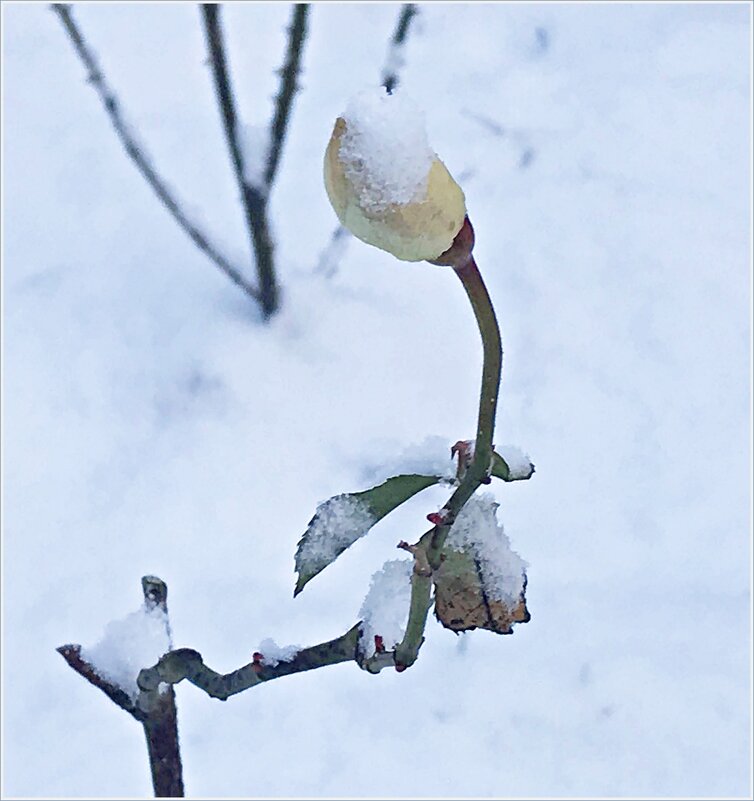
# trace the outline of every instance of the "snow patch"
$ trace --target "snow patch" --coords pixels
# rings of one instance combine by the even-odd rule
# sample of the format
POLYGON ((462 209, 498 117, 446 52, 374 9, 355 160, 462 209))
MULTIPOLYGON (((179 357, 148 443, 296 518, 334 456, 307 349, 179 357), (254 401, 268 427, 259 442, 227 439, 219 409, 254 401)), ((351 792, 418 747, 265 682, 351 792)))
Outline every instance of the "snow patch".
POLYGON ((97 644, 89 648, 82 648, 80 657, 93 666, 94 670, 100 677, 125 691, 134 701, 138 695, 137 676, 142 669, 152 667, 171 647, 167 614, 160 607, 148 608, 143 604, 140 609, 119 620, 108 623, 101 639, 97 644))
POLYGON ((448 440, 440 436, 429 436, 419 443, 415 443, 406 447, 397 455, 386 446, 384 459, 376 460, 364 473, 364 480, 379 484, 393 476, 405 474, 415 474, 441 477, 444 481, 454 481, 456 477, 456 464, 451 454, 451 445, 448 440))
POLYGON ((413 570, 413 560, 398 560, 387 561, 380 570, 372 576, 370 587, 362 605, 359 615, 363 622, 359 645, 359 649, 367 659, 375 654, 375 636, 381 636, 386 651, 392 649, 403 639, 408 618, 411 590, 411 578, 413 570))
POLYGON ((280 646, 271 638, 267 638, 260 643, 257 650, 262 656, 262 664, 268 665, 273 667, 282 662, 291 662, 301 650, 301 646, 296 645, 280 646))
POLYGON ((499 506, 491 493, 472 496, 459 514, 446 540, 446 546, 452 550, 472 550, 479 562, 482 583, 486 594, 490 599, 504 602, 512 607, 517 603, 524 589, 524 575, 527 564, 520 556, 511 549, 510 542, 501 524, 497 522, 496 512, 499 506))
POLYGON ((497 449, 498 454, 501 456, 508 466, 511 479, 523 479, 528 477, 532 471, 532 464, 529 456, 516 446, 507 445, 497 449))
POLYGON ((339 160, 343 163, 346 176, 358 194, 360 203, 365 210, 375 212, 385 211, 391 205, 403 205, 423 198, 426 192, 428 177, 435 155, 428 142, 424 114, 409 97, 400 92, 389 95, 383 87, 362 91, 352 98, 342 116, 346 123, 339 150, 339 160))

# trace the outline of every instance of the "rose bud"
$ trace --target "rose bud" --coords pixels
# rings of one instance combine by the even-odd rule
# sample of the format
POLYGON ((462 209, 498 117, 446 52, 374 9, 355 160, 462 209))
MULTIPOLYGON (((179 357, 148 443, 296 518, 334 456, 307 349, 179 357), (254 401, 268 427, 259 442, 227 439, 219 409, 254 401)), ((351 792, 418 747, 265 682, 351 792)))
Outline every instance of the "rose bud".
POLYGON ((386 251, 403 261, 434 260, 449 249, 463 225, 466 214, 464 193, 428 144, 422 113, 403 95, 387 95, 384 89, 364 91, 352 99, 343 115, 337 119, 325 156, 324 173, 327 194, 341 224, 360 240, 386 251))

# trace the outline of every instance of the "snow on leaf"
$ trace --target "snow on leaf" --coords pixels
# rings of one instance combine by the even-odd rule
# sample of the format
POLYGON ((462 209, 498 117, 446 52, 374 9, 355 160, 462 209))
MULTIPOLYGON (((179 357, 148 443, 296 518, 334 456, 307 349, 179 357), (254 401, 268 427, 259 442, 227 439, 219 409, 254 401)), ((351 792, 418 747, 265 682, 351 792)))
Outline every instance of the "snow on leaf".
POLYGON ((493 452, 491 475, 508 482, 529 479, 535 473, 535 468, 528 455, 523 453, 520 449, 514 446, 504 446, 497 451, 493 452))
POLYGON ((306 531, 299 542, 295 558, 295 564, 298 577, 294 594, 297 595, 312 578, 319 573, 391 511, 422 490, 439 482, 441 477, 410 474, 393 477, 372 489, 356 493, 338 495, 319 505, 306 531))
POLYGON ((370 445, 372 463, 364 470, 362 476, 364 480, 373 483, 385 481, 388 477, 400 474, 414 474, 439 476, 444 482, 455 482, 457 469, 451 448, 451 442, 444 437, 435 435, 427 437, 421 442, 409 444, 401 449, 396 448, 394 442, 387 441, 370 445))
POLYGON ((445 627, 455 631, 462 631, 480 628, 503 634, 510 634, 514 623, 526 622, 530 619, 525 600, 526 578, 524 561, 511 549, 509 540, 496 518, 497 504, 491 494, 472 497, 459 515, 450 532, 444 548, 442 566, 434 573, 435 595, 435 615, 445 627))

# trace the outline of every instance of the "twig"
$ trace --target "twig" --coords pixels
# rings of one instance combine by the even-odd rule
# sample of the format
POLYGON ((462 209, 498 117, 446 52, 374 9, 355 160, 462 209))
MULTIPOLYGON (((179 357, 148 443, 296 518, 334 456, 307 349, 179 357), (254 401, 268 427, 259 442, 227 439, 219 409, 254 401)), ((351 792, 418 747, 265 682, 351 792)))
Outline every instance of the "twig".
POLYGON ((254 186, 246 179, 243 151, 239 139, 238 120, 235 109, 235 103, 228 70, 220 19, 220 5, 202 3, 201 7, 217 96, 234 171, 241 196, 252 247, 255 257, 259 286, 259 300, 266 320, 277 310, 279 303, 279 293, 275 278, 274 265, 274 249, 267 218, 267 188, 254 186))
POLYGON ((382 84, 390 95, 396 87, 399 80, 399 71, 403 65, 403 48, 408 35, 412 19, 418 14, 418 9, 414 3, 403 4, 392 39, 386 63, 383 69, 382 84))
POLYGON ((300 64, 303 45, 307 32, 307 18, 309 10, 309 3, 293 4, 292 20, 289 29, 289 37, 285 63, 281 70, 281 81, 280 90, 275 103, 276 108, 270 131, 270 143, 264 177, 265 188, 268 192, 274 181, 280 158, 285 137, 294 95, 298 88, 296 79, 300 71, 300 64))
POLYGON ((124 120, 119 101, 107 83, 94 55, 73 18, 69 4, 55 3, 50 7, 59 17, 76 51, 88 74, 88 81, 95 89, 115 131, 127 154, 159 199, 181 228, 201 251, 235 284, 256 301, 261 303, 261 294, 242 275, 196 225, 188 218, 175 196, 147 158, 142 147, 124 120))
MULTIPOLYGON (((184 792, 180 751, 177 726, 177 714, 173 686, 160 687, 159 683, 147 690, 141 690, 135 700, 121 688, 98 675, 94 666, 82 658, 80 645, 61 645, 57 650, 74 670, 105 693, 112 701, 142 723, 147 743, 154 794, 158 797, 184 797, 184 792)), ((160 578, 145 575, 142 579, 144 602, 147 609, 159 608, 165 613, 169 639, 170 632, 167 620, 167 586, 160 578)))
POLYGON ((220 674, 204 664, 201 654, 193 649, 179 649, 164 655, 155 666, 142 670, 138 678, 138 684, 142 691, 154 691, 162 681, 171 685, 186 679, 212 697, 225 701, 234 695, 277 678, 354 660, 364 669, 371 673, 376 673, 383 668, 396 665, 393 651, 380 654, 378 659, 362 659, 358 648, 361 631, 361 622, 336 639, 301 650, 289 661, 280 661, 273 665, 265 663, 263 654, 255 654, 252 662, 228 674, 220 674))
MULTIPOLYGON (((397 88, 399 81, 399 72, 403 65, 403 52, 413 18, 420 12, 414 3, 407 3, 402 5, 394 32, 391 38, 388 54, 382 70, 382 85, 390 95, 397 88)), ((320 257, 315 272, 329 278, 335 274, 339 263, 345 251, 350 235, 347 229, 340 224, 333 231, 329 242, 320 257)))
POLYGON ((146 714, 138 707, 127 693, 119 687, 105 680, 96 673, 92 665, 81 657, 81 646, 77 644, 68 644, 56 648, 57 652, 61 654, 70 667, 94 686, 101 690, 118 706, 133 716, 136 720, 143 722, 146 718, 146 714))
MULTIPOLYGON (((177 711, 173 686, 162 688, 158 686, 153 693, 142 693, 140 705, 148 710, 148 715, 143 725, 148 749, 155 797, 182 797, 184 793, 182 777, 182 767, 177 725, 177 711)), ((146 609, 160 608, 165 616, 169 646, 172 650, 172 635, 169 623, 167 604, 167 585, 159 578, 152 576, 146 576, 141 579, 146 609)))

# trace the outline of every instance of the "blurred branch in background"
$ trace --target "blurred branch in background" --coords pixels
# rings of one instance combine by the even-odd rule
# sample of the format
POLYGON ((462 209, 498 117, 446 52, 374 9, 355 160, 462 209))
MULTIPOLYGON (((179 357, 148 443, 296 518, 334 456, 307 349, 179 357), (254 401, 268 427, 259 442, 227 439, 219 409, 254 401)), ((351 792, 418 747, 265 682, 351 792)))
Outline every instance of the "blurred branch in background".
POLYGON ((391 42, 386 62, 383 69, 382 78, 382 84, 390 95, 397 86, 399 79, 399 73, 405 64, 404 53, 405 44, 412 20, 419 13, 416 4, 409 3, 403 5, 391 42))
POLYGON ((269 319, 279 307, 279 292, 274 269, 274 245, 269 231, 268 212, 268 199, 280 162, 300 69, 301 55, 307 31, 308 4, 293 4, 284 66, 281 70, 281 84, 263 153, 254 157, 264 161, 261 181, 252 180, 246 163, 250 156, 242 147, 220 24, 221 5, 201 4, 215 84, 235 173, 239 186, 256 266, 258 287, 249 282, 238 267, 232 263, 186 213, 182 205, 146 155, 133 130, 125 121, 118 98, 107 83, 94 55, 75 21, 69 4, 55 3, 50 7, 58 16, 88 74, 88 81, 95 89, 116 133, 128 156, 171 215, 193 242, 219 269, 260 306, 265 319, 269 319))
POLYGON ((217 96, 235 175, 241 195, 247 225, 255 258, 259 287, 260 303, 264 317, 269 318, 279 308, 279 295, 274 266, 274 247, 268 224, 268 197, 279 163, 294 95, 297 88, 296 80, 300 67, 301 53, 306 34, 308 4, 294 4, 285 63, 281 71, 281 88, 276 100, 276 110, 270 127, 268 144, 264 151, 265 164, 261 181, 250 160, 259 158, 259 154, 245 152, 226 56, 220 19, 221 5, 204 3, 201 7, 217 96))
MULTIPOLYGON (((157 797, 184 797, 181 757, 178 736, 175 694, 172 685, 157 685, 150 691, 142 691, 134 698, 123 688, 99 675, 95 667, 82 656, 82 647, 76 644, 68 644, 57 649, 72 669, 102 691, 117 705, 130 714, 143 725, 147 743, 154 794, 157 797)), ((169 642, 170 636, 167 609, 167 585, 160 579, 153 576, 144 576, 141 581, 144 600, 144 608, 148 613, 158 609, 163 613, 169 642)))
POLYGON ((146 155, 133 130, 125 122, 119 101, 107 83, 94 55, 73 18, 70 5, 57 3, 50 7, 59 17, 76 51, 88 74, 87 79, 97 93, 115 131, 127 154, 159 199, 181 228, 201 251, 234 283, 257 302, 261 302, 261 293, 244 278, 239 269, 232 264, 186 214, 181 205, 146 155))
MULTIPOLYGON (((390 95, 397 88, 400 77, 400 72, 405 63, 404 55, 406 42, 411 28, 411 22, 420 11, 414 3, 407 3, 402 5, 393 35, 391 38, 387 57, 382 70, 381 84, 390 95)), ((342 258, 351 235, 342 225, 338 225, 331 235, 330 241, 320 257, 315 272, 328 278, 334 275, 342 258)))

